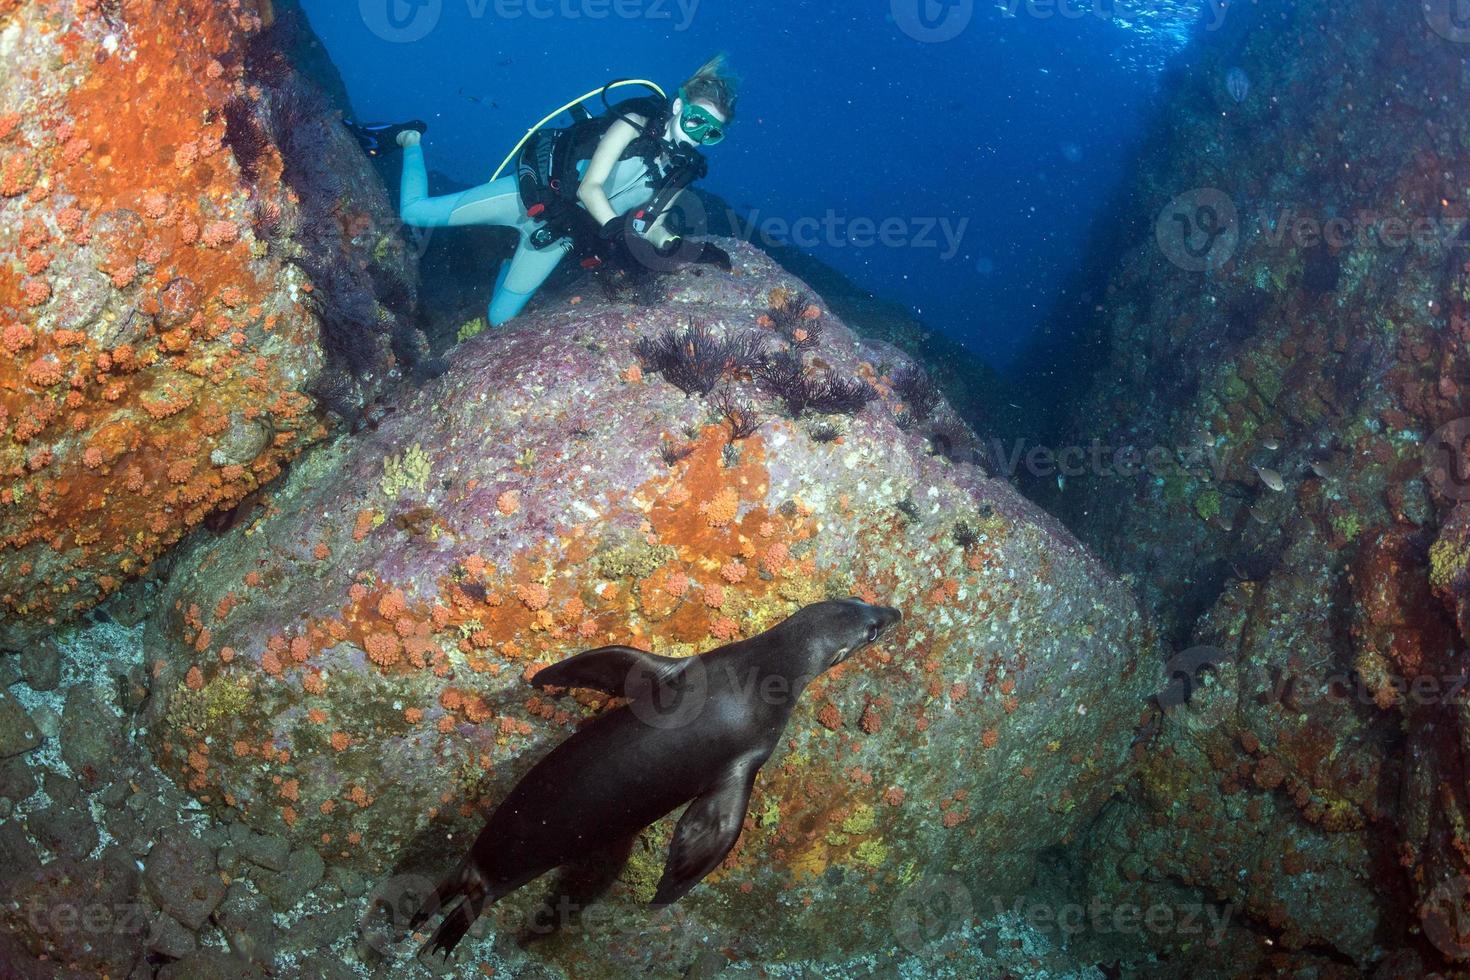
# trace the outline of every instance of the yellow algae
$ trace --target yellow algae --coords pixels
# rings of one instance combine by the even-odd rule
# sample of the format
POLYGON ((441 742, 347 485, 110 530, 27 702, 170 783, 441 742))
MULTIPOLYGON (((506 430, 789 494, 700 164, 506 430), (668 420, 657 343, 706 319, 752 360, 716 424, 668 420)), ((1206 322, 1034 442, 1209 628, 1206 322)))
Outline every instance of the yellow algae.
POLYGON ((865 841, 856 848, 854 854, 858 861, 871 868, 876 868, 884 863, 888 855, 887 846, 878 841, 865 841))
POLYGON ((390 498, 396 498, 409 488, 422 495, 426 489, 430 473, 430 463, 420 444, 416 443, 401 454, 396 454, 387 458, 384 462, 383 474, 380 485, 384 495, 390 498))
POLYGON ((484 332, 488 326, 485 317, 478 317, 461 325, 457 333, 456 342, 462 343, 484 332))
POLYGON ((876 822, 875 813, 872 807, 862 803, 842 822, 842 831, 851 834, 864 834, 872 830, 876 822))

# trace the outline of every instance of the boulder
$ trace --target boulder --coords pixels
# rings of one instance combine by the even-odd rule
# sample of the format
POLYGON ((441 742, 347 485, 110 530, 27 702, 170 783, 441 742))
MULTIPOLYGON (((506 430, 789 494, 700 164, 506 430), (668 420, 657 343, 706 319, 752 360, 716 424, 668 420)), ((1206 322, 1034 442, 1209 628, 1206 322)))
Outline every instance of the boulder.
POLYGON ((379 294, 411 303, 413 264, 380 184, 364 178, 366 159, 325 110, 283 140, 283 115, 308 101, 309 87, 275 56, 270 3, 94 4, 34 2, 0 4, 6 82, 0 97, 0 385, 0 538, 7 556, 0 574, 0 648, 18 648, 115 591, 216 510, 231 508, 279 474, 285 462, 323 433, 314 395, 330 391, 335 407, 369 399, 387 375, 397 316, 376 302, 379 294), (340 310, 366 311, 352 325, 356 346, 343 347, 340 310), (328 198, 337 234, 321 232, 328 198), (322 169, 337 175, 329 187, 316 176, 322 169))
MULTIPOLYGON (((520 774, 603 703, 598 697, 550 698, 525 683, 534 670, 586 648, 617 642, 684 657, 763 630, 809 602, 847 594, 901 606, 906 618, 897 637, 830 672, 808 689, 781 746, 759 778, 742 840, 725 865, 679 905, 678 913, 748 957, 876 949, 893 944, 887 914, 872 903, 929 875, 964 875, 982 904, 1027 886, 1036 854, 1083 826, 1127 772, 1134 722, 1159 678, 1151 639, 1128 594, 1059 524, 970 461, 973 437, 902 352, 860 340, 759 251, 730 241, 736 274, 686 268, 663 281, 664 301, 638 308, 595 294, 548 298, 509 327, 483 332, 458 347, 449 373, 407 398, 374 430, 336 440, 300 460, 257 523, 181 553, 146 637, 160 670, 148 711, 157 758, 200 799, 256 830, 319 850, 326 862, 378 877, 409 864, 427 876, 447 870, 520 774), (721 384, 705 396, 675 387, 680 349, 740 340, 716 365, 721 384), (816 413, 791 388, 815 381, 825 386, 816 413), (798 379, 772 382, 771 364, 804 369, 798 379)), ((629 966, 672 954, 658 919, 641 909, 662 866, 670 821, 651 827, 610 899, 624 915, 607 961, 629 966)), ((597 938, 587 931, 556 956, 595 955, 597 938)))

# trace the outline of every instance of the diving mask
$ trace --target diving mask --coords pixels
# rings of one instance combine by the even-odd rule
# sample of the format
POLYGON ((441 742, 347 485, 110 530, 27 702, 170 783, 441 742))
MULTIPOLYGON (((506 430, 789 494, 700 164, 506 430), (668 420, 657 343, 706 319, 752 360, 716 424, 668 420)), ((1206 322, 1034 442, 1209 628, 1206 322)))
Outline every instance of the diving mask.
POLYGON ((721 142, 724 137, 723 123, 708 110, 701 106, 685 100, 680 120, 680 127, 683 133, 699 144, 709 146, 721 142))

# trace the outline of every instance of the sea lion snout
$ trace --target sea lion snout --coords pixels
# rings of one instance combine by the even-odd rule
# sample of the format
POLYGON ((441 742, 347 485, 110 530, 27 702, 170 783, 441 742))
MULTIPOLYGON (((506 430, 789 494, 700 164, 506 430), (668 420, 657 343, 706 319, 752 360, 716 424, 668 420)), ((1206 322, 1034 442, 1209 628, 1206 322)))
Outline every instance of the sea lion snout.
POLYGON ((827 666, 833 666, 846 660, 859 650, 876 642, 902 619, 902 611, 893 607, 870 604, 855 596, 844 601, 832 604, 842 610, 832 632, 839 638, 839 647, 827 666))
POLYGON ((871 606, 877 616, 877 623, 879 636, 902 621, 902 611, 896 608, 885 606, 871 606))

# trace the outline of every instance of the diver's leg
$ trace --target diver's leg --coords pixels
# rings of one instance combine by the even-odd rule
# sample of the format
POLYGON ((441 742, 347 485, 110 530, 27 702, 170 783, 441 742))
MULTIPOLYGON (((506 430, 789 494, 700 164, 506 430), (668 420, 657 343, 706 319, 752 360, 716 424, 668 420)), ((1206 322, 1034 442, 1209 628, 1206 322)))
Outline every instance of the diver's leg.
POLYGON ((491 325, 498 326, 518 315, 536 291, 554 271, 571 247, 571 240, 563 239, 543 249, 535 249, 530 244, 524 228, 522 238, 513 257, 501 266, 487 316, 491 325))
POLYGON ((422 145, 414 144, 404 148, 400 196, 400 215, 405 223, 417 227, 443 227, 477 225, 516 225, 524 218, 515 178, 508 177, 454 194, 432 197, 428 196, 428 178, 422 145))

